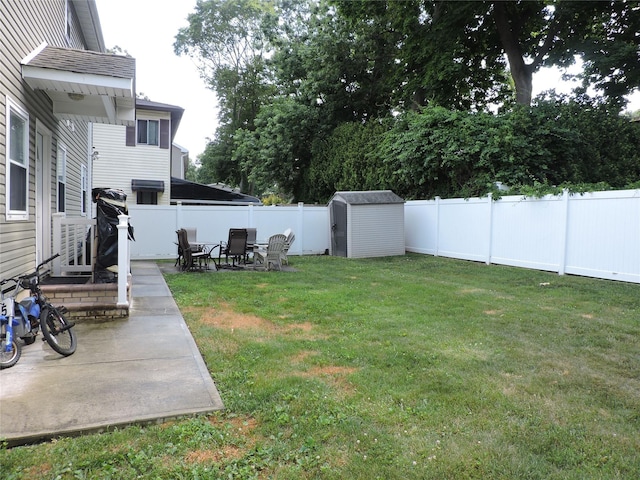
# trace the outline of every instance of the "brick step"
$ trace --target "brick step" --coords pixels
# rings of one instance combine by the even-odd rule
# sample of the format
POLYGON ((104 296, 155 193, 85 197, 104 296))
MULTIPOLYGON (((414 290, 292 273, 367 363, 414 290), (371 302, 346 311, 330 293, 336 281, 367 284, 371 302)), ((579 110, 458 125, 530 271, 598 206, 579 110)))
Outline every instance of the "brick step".
MULTIPOLYGON (((42 292, 52 304, 65 306, 68 311, 67 316, 76 321, 83 320, 96 320, 101 321, 127 317, 129 312, 129 307, 118 307, 117 302, 117 283, 91 284, 66 284, 58 282, 51 284, 41 285, 42 292)), ((129 299, 131 285, 127 286, 129 299)))

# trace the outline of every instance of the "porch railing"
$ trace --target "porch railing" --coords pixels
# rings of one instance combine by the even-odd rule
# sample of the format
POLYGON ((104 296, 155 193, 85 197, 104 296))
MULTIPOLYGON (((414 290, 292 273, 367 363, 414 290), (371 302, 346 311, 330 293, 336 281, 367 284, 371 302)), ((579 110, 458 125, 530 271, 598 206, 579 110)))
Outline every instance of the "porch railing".
MULTIPOLYGON (((53 260, 53 276, 60 276, 77 273, 92 273, 98 241, 94 241, 96 228, 96 220, 84 217, 67 218, 64 213, 55 213, 53 217, 53 250, 61 255, 53 260)), ((128 224, 129 216, 120 214, 118 228, 118 272, 126 272, 118 275, 118 306, 128 306, 127 291, 130 275, 130 252, 128 236, 128 224)))

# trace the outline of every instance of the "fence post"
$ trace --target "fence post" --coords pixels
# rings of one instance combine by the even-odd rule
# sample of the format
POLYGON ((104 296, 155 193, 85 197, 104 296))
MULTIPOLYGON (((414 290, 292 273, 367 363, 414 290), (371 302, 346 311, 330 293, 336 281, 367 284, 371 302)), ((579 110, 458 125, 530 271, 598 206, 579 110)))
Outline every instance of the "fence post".
POLYGON ((493 216, 493 203, 492 194, 491 192, 487 194, 488 207, 489 211, 488 212, 488 242, 487 257, 485 263, 490 266, 491 263, 492 242, 493 222, 492 218, 493 216))
POLYGON ((176 205, 176 226, 174 230, 179 230, 177 229, 183 228, 182 221, 182 202, 177 200, 176 205))
POLYGON ((254 207, 252 203, 249 203, 248 208, 248 227, 253 228, 254 226, 254 207))
POLYGON ((304 239, 304 202, 298 202, 298 223, 297 227, 296 236, 298 240, 298 244, 300 247, 300 254, 303 255, 304 249, 303 251, 304 239))
POLYGON ((440 200, 441 200, 440 196, 436 196, 435 198, 436 212, 436 220, 435 222, 436 226, 436 230, 435 235, 436 233, 435 255, 433 256, 439 256, 439 242, 440 210, 440 200))
POLYGON ((559 262, 558 275, 565 275, 566 263, 567 238, 568 236, 568 224, 569 220, 568 216, 569 194, 568 189, 564 189, 562 198, 563 206, 561 232, 559 242, 559 262))
POLYGON ((119 223, 117 227, 118 233, 118 292, 117 307, 128 307, 129 305, 127 294, 127 286, 129 274, 130 273, 129 262, 128 223, 129 215, 118 215, 119 223))

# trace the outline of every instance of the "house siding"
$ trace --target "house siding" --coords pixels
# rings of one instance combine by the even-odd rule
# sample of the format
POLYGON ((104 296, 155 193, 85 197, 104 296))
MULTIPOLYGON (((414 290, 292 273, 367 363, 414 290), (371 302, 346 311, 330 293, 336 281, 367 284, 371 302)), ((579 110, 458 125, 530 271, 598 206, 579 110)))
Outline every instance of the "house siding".
MULTIPOLYGON (((93 187, 122 189, 127 195, 127 203, 136 204, 136 193, 131 190, 131 179, 164 180, 165 191, 158 194, 158 205, 170 205, 170 161, 171 149, 164 149, 157 146, 144 145, 126 146, 126 127, 114 125, 95 124, 93 134, 93 146, 99 151, 99 158, 93 163, 93 187)), ((142 110, 137 110, 136 115, 137 119, 158 120, 162 119, 170 120, 170 113, 142 110)))
POLYGON ((53 214, 57 211, 57 186, 55 173, 57 165, 57 147, 61 142, 67 147, 67 217, 80 215, 80 163, 88 163, 88 128, 86 122, 74 122, 73 126, 60 121, 53 115, 51 99, 42 91, 34 91, 22 80, 20 61, 45 41, 50 45, 77 48, 84 48, 77 18, 72 22, 71 41, 67 41, 65 33, 65 0, 46 0, 26 2, 11 0, 0 0, 0 202, 0 278, 23 274, 36 267, 36 248, 35 136, 37 120, 52 133, 51 153, 51 172, 45 176, 51 183, 51 196, 48 200, 53 214), (29 114, 28 220, 8 221, 6 217, 6 123, 7 97, 29 114))

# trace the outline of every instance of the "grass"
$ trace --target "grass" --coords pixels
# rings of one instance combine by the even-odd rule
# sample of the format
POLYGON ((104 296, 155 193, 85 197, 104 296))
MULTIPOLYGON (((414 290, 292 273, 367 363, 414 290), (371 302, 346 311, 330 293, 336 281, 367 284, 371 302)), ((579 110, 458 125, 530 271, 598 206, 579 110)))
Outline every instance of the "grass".
POLYGON ((357 260, 329 257, 293 257, 294 272, 234 272, 204 275, 197 273, 166 275, 167 282, 194 336, 227 408, 224 412, 157 425, 125 428, 105 433, 0 451, 1 478, 122 478, 429 479, 537 479, 638 478, 640 474, 640 286, 417 255, 357 260))

